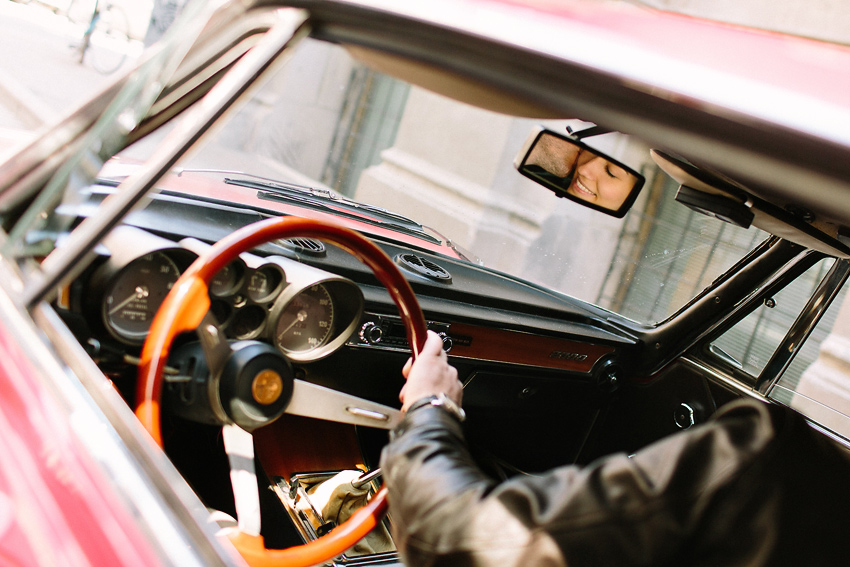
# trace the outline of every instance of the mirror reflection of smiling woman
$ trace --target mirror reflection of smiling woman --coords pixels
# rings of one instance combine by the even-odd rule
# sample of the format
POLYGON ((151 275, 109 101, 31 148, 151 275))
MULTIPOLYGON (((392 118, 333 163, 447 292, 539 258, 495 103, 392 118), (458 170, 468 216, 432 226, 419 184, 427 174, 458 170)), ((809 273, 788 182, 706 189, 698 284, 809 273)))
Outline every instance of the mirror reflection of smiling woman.
POLYGON ((586 150, 580 150, 574 172, 564 180, 568 186, 566 191, 577 198, 590 202, 607 209, 616 210, 621 206, 636 183, 636 177, 622 168, 586 150))
POLYGON ((550 135, 542 135, 525 162, 525 168, 538 177, 545 179, 561 188, 561 190, 579 199, 593 204, 607 210, 619 210, 630 194, 639 180, 634 174, 591 151, 582 148, 566 140, 550 135))

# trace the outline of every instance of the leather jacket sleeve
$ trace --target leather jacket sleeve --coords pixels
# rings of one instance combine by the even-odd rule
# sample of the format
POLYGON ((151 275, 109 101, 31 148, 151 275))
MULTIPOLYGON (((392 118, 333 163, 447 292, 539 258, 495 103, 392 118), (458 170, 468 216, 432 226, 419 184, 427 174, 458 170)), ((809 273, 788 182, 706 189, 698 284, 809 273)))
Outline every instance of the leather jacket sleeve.
MULTIPOLYGON (((803 504, 830 508, 846 518, 850 512, 847 484, 850 479, 850 463, 841 453, 791 411, 752 401, 731 403, 709 423, 661 440, 632 456, 614 455, 582 467, 565 465, 540 476, 521 476, 499 483, 485 476, 473 461, 465 445, 461 424, 440 408, 424 407, 404 417, 381 456, 396 544, 406 565, 647 565, 672 563, 694 565, 772 565, 800 555, 803 564, 834 564, 825 547, 844 542, 846 534, 824 519, 823 508, 799 509, 803 504)), ((842 550, 840 560, 846 563, 848 555, 842 550)))

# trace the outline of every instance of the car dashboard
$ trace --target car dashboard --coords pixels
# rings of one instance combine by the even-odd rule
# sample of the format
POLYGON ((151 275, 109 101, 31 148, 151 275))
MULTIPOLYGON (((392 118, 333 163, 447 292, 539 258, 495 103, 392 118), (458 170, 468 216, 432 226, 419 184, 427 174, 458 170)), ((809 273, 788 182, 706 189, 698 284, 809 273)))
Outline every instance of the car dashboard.
MULTIPOLYGON (((677 429, 668 419, 649 438, 624 435, 632 430, 622 418, 635 412, 624 384, 631 358, 638 355, 639 339, 611 322, 614 314, 465 260, 392 240, 383 235, 373 238, 411 283, 430 329, 442 336, 443 344, 464 385, 465 431, 471 450, 486 471, 500 478, 537 472, 559 465, 588 461, 610 450, 629 450, 677 429)), ((258 342, 273 346, 288 359, 296 378, 396 408, 403 379, 401 370, 410 355, 405 329, 389 294, 367 267, 341 249, 307 237, 265 243, 228 264, 209 284, 211 311, 229 341, 258 342)), ((239 207, 209 199, 161 191, 142 209, 132 213, 104 239, 95 262, 58 297, 57 309, 81 343, 127 401, 133 407, 140 351, 157 309, 182 272, 212 244, 237 229, 276 214, 260 206, 239 207)), ((273 491, 261 491, 265 516, 289 512, 298 535, 288 528, 264 535, 270 545, 285 547, 320 535, 321 520, 307 521, 297 505, 300 492, 342 470, 374 470, 379 466, 380 450, 387 441, 387 431, 287 415, 254 432, 262 479, 273 491)), ((192 373, 203 374, 203 368, 186 367, 198 338, 191 332, 178 337, 167 366, 163 398, 163 441, 169 457, 208 507, 235 514, 219 425, 195 409, 192 373)), ((115 188, 108 184, 92 186, 83 201, 59 210, 73 224, 90 214, 115 188)), ((714 396, 697 378, 688 395, 702 400, 694 405, 712 406, 714 396)))

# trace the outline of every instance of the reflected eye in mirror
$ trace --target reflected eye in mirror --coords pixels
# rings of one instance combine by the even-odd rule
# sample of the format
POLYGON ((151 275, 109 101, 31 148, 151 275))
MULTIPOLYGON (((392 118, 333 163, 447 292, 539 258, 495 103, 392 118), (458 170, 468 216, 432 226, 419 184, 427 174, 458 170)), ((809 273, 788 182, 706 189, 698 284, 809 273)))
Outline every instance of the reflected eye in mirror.
POLYGON ((635 170, 615 159, 589 147, 580 141, 544 129, 532 133, 516 160, 515 165, 521 174, 551 190, 558 196, 570 199, 583 205, 616 217, 622 217, 632 205, 644 183, 644 177, 635 170))

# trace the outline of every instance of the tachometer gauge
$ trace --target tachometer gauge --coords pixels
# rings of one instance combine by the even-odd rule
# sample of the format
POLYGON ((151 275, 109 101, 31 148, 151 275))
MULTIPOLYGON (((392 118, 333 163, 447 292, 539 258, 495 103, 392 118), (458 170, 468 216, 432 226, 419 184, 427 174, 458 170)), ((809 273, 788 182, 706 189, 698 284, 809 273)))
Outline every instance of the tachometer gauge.
POLYGON ((104 321, 108 329, 118 338, 125 341, 135 343, 143 341, 149 330, 153 318, 167 294, 180 276, 180 271, 172 259, 162 252, 155 252, 136 259, 121 270, 107 288, 102 307, 104 321))
POLYGON ((328 339, 334 326, 334 307, 331 297, 324 285, 316 284, 302 291, 288 302, 278 317, 274 333, 275 343, 279 349, 285 353, 303 353, 322 346, 328 339))

